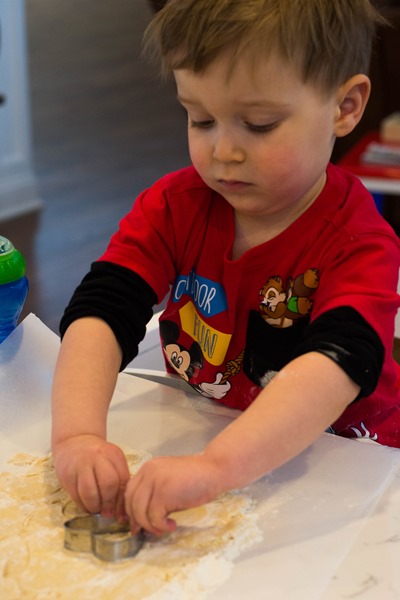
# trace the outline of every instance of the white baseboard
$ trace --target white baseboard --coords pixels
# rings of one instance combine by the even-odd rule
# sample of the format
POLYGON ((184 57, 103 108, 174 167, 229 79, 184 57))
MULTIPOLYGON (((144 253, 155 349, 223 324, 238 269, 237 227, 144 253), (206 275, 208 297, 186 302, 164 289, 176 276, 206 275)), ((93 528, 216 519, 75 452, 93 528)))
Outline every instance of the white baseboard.
POLYGON ((0 221, 7 220, 23 214, 39 210, 43 208, 43 202, 38 193, 35 178, 29 173, 27 173, 17 179, 13 178, 11 181, 3 180, 0 183, 0 221))

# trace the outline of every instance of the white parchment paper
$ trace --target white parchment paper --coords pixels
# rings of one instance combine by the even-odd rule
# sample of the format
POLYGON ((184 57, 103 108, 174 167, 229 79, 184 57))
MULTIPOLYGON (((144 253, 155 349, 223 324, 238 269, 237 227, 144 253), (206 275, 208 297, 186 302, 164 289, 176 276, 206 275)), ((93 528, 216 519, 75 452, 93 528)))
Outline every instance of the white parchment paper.
MULTIPOLYGON (((238 559, 231 577, 211 598, 239 600, 251 596, 252 600, 310 600, 322 598, 326 589, 345 558, 349 556, 367 521, 375 510, 384 510, 384 503, 379 502, 399 467, 400 451, 369 443, 362 443, 324 434, 315 444, 291 462, 249 487, 246 491, 258 501, 257 511, 263 539, 238 559)), ((59 343, 59 338, 33 315, 29 315, 0 347, 0 465, 2 469, 9 468, 7 461, 15 452, 46 453, 50 451, 50 389, 59 343)), ((226 415, 226 410, 211 412, 181 392, 121 373, 109 414, 108 433, 111 440, 156 454, 179 454, 199 451, 219 431, 237 417, 226 415)))

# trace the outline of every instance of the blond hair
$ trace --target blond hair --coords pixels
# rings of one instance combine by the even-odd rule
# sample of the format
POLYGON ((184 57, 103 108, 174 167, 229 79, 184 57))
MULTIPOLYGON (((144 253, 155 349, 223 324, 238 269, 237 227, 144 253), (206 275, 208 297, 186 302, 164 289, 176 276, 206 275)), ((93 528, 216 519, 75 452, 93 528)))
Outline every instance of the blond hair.
POLYGON ((373 40, 376 26, 385 21, 369 0, 171 0, 154 18, 145 32, 144 50, 147 55, 161 63, 161 71, 166 75, 176 69, 187 69, 197 73, 203 72, 223 51, 229 51, 232 58, 232 68, 237 57, 247 50, 257 62, 260 56, 274 50, 297 68, 303 81, 315 83, 324 90, 330 91, 357 73, 368 73, 373 40))

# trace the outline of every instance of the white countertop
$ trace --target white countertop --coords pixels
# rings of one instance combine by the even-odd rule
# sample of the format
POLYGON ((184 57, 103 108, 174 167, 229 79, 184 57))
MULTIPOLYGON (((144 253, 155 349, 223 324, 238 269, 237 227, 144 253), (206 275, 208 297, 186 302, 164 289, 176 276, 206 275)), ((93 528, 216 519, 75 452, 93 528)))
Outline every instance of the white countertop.
MULTIPOLYGON (((370 442, 358 442, 324 434, 313 446, 286 465, 245 490, 257 500, 258 523, 264 538, 236 559, 232 577, 209 598, 241 600, 251 592, 252 600, 271 598, 275 600, 336 600, 352 598, 396 600, 400 597, 400 571, 398 567, 400 535, 400 451, 380 446, 370 442)), ((196 452, 235 416, 229 410, 170 388, 123 374, 119 378, 109 415, 109 438, 155 455, 196 452)), ((31 314, 0 347, 0 402, 2 417, 0 421, 0 463, 3 470, 8 458, 16 452, 47 453, 50 447, 50 386, 59 339, 31 314)))

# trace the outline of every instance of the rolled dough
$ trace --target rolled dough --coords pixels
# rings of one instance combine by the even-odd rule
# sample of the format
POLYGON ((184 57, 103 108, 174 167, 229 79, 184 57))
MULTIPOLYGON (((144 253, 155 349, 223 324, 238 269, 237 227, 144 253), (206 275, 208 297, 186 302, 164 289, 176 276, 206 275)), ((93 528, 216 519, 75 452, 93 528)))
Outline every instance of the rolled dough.
MULTIPOLYGON (((63 548, 63 521, 79 514, 78 509, 60 486, 55 473, 51 456, 37 457, 19 453, 10 460, 10 471, 0 473, 0 597, 9 600, 86 600, 91 597, 101 600, 173 600, 203 600, 228 578, 233 568, 233 560, 246 548, 260 539, 253 500, 245 493, 231 492, 204 506, 175 513, 178 527, 175 532, 159 538, 147 534, 143 548, 135 558, 117 563, 104 563, 90 554, 76 554, 63 548)), ((132 474, 151 456, 142 452, 123 447, 132 474)))

